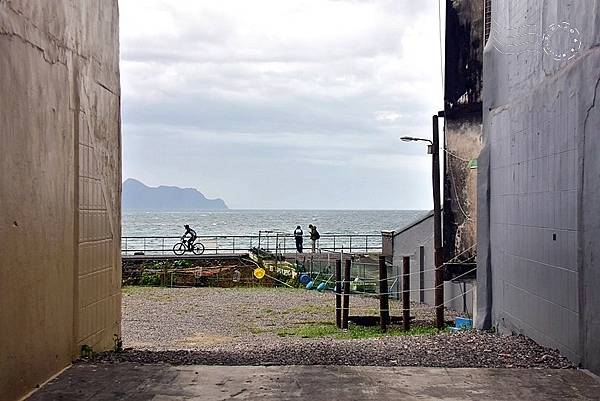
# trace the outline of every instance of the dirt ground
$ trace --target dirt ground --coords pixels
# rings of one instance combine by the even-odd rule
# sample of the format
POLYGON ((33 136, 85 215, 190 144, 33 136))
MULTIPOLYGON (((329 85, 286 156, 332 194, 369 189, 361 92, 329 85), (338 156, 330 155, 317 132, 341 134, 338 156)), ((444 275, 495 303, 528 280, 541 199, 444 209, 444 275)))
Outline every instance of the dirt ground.
MULTIPOLYGON (((130 361, 145 363, 164 362, 173 364, 262 365, 335 365, 478 367, 541 367, 564 368, 573 366, 556 351, 543 347, 522 336, 501 336, 494 333, 470 331, 451 333, 447 331, 437 332, 432 326, 434 315, 430 307, 412 304, 413 329, 407 336, 399 326, 394 326, 385 334, 381 334, 377 327, 363 328, 351 324, 349 332, 342 332, 335 327, 335 298, 334 293, 282 288, 199 288, 124 287, 123 292, 123 321, 122 336, 125 352, 98 355, 96 359, 119 362, 130 361)), ((366 315, 377 316, 379 301, 374 297, 352 296, 350 303, 350 315, 366 315)), ((401 316, 399 301, 391 300, 392 316, 401 316)), ((455 313, 447 312, 447 319, 451 320, 455 313)))

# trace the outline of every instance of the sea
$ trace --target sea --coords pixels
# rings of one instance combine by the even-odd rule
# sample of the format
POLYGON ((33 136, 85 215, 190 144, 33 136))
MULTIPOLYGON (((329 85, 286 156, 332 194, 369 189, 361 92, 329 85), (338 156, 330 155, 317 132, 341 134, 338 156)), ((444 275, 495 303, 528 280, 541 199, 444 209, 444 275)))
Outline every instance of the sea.
POLYGON ((201 236, 252 235, 258 235, 259 231, 269 231, 292 234, 298 224, 308 235, 308 225, 312 224, 317 226, 318 231, 322 234, 379 234, 384 230, 398 230, 425 215, 429 211, 423 210, 235 210, 184 212, 138 211, 122 211, 122 233, 123 237, 132 236, 180 236, 185 231, 183 225, 188 224, 201 236))

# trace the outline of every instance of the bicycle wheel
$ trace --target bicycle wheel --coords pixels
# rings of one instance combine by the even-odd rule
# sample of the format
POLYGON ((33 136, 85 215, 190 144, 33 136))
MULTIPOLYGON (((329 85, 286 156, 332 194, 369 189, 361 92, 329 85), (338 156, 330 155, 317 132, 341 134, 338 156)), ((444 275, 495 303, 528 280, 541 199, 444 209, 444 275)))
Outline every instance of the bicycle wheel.
POLYGON ((204 253, 205 249, 204 245, 201 243, 195 243, 192 252, 196 255, 200 255, 204 253))
POLYGON ((173 248, 173 252, 177 255, 183 255, 185 252, 187 248, 187 247, 184 243, 180 242, 180 243, 175 244, 173 248))

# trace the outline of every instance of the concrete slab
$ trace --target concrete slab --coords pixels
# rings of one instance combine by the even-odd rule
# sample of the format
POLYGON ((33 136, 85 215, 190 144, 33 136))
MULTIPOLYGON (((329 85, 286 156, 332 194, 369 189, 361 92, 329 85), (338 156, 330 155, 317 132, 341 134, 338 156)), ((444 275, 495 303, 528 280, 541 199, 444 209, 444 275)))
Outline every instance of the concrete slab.
POLYGON ((333 366, 175 366, 161 364, 145 365, 130 363, 113 364, 76 364, 30 397, 29 401, 54 400, 152 400, 156 401, 179 400, 226 400, 230 399, 249 400, 387 400, 528 400, 532 401, 565 400, 600 400, 600 380, 580 370, 406 368, 333 366))

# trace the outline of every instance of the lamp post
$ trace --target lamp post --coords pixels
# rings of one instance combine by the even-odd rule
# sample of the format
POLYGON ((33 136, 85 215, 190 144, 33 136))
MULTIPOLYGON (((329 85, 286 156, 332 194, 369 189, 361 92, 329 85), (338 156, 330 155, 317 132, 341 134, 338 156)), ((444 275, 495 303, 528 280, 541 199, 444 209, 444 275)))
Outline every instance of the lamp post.
POLYGON ((435 293, 434 300, 436 311, 436 327, 441 330, 444 325, 444 297, 442 239, 441 224, 440 180, 439 147, 438 115, 433 115, 433 140, 407 136, 399 138, 403 141, 408 142, 419 141, 428 142, 428 154, 432 154, 432 177, 434 216, 434 237, 433 241, 434 249, 435 281, 435 293))

